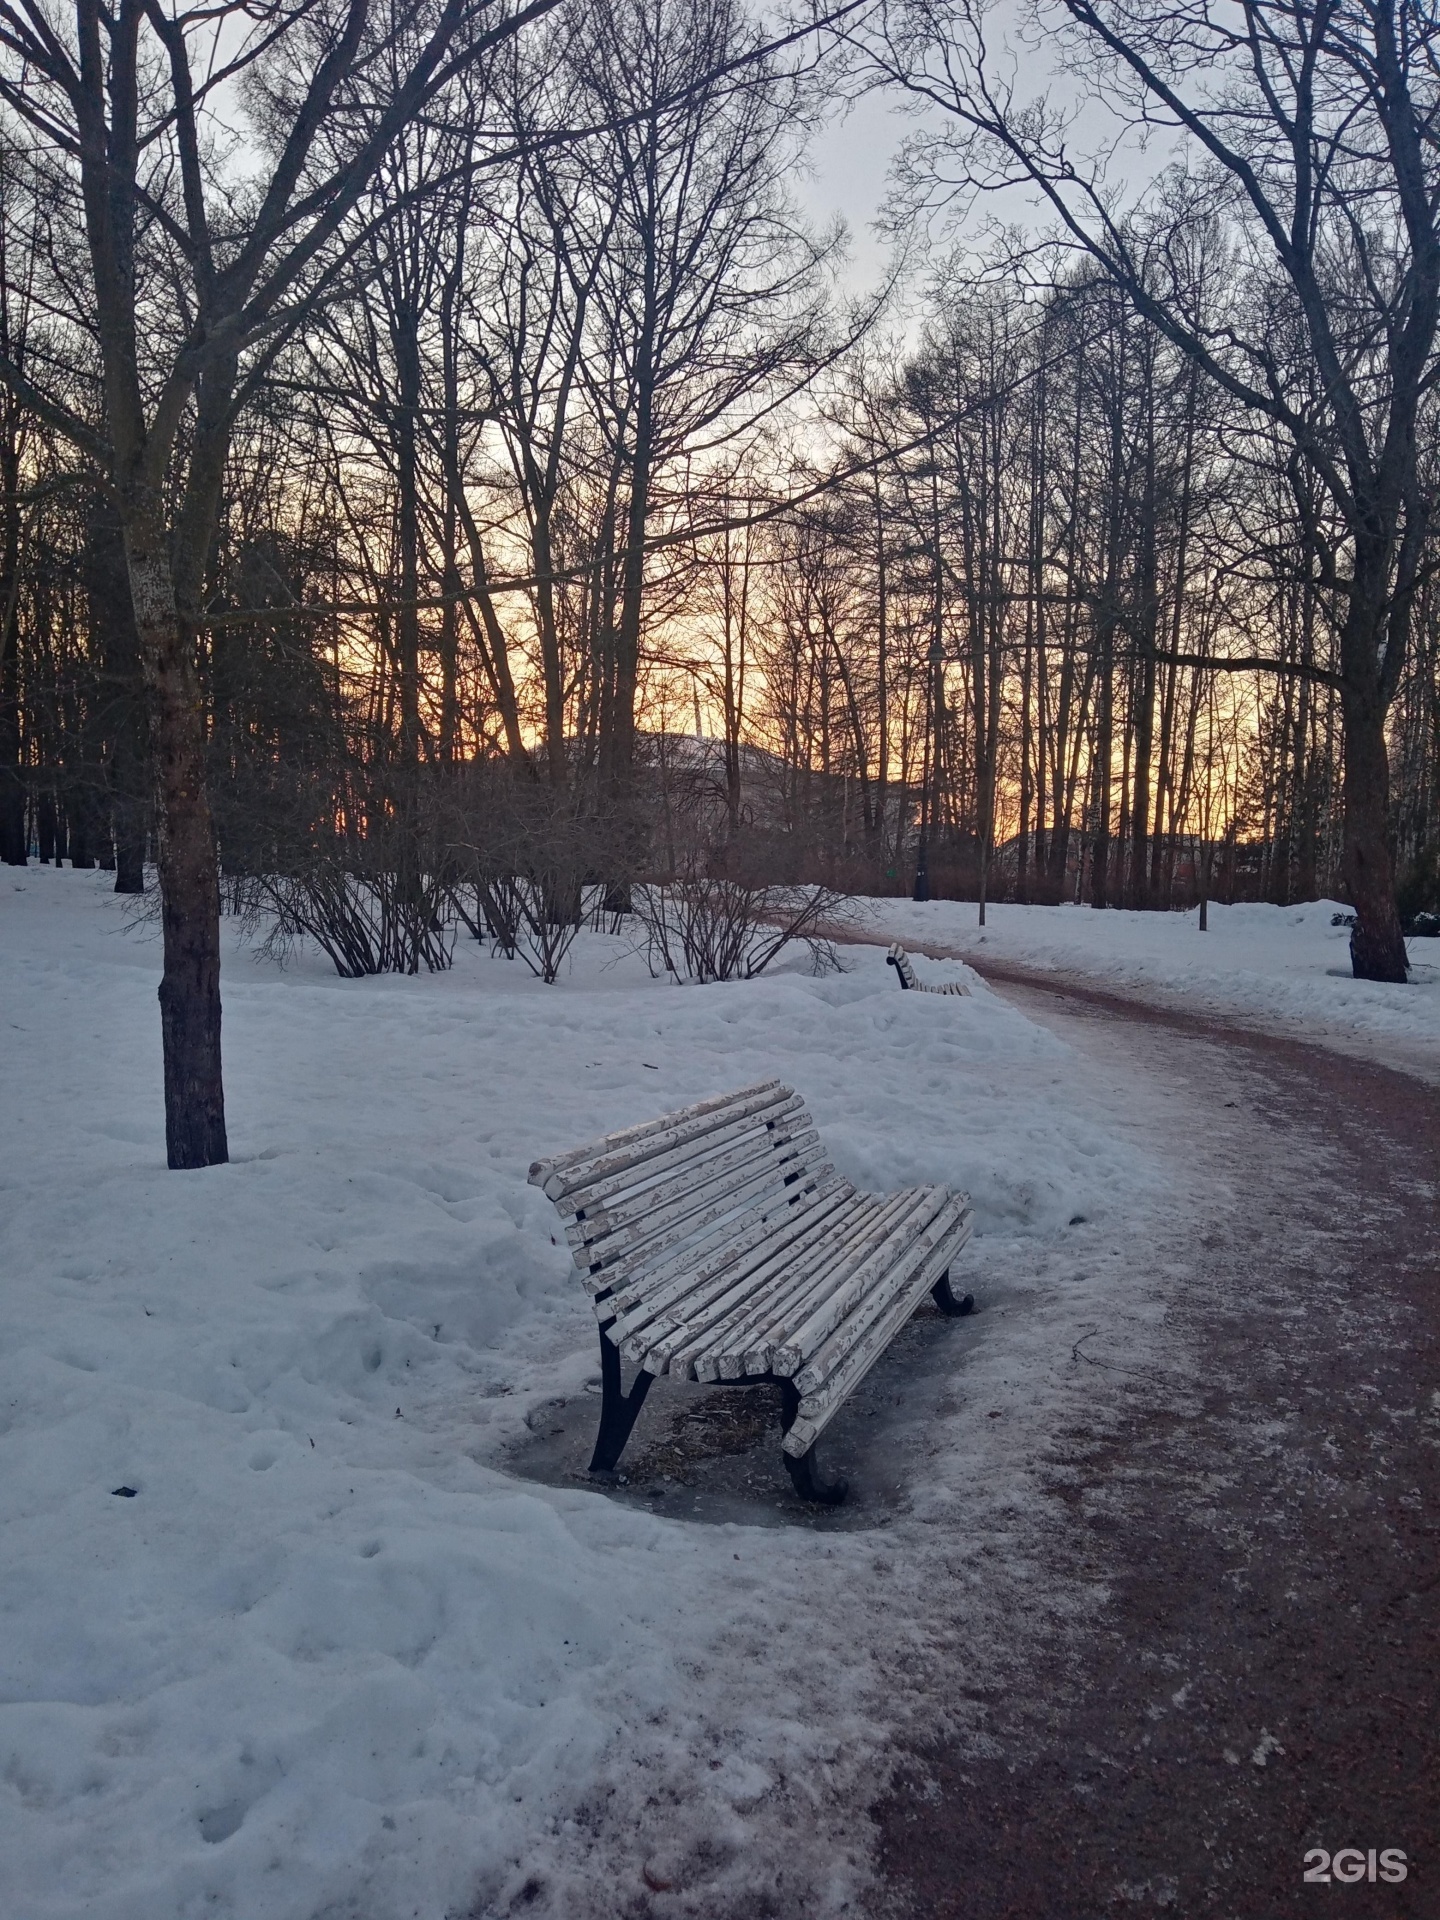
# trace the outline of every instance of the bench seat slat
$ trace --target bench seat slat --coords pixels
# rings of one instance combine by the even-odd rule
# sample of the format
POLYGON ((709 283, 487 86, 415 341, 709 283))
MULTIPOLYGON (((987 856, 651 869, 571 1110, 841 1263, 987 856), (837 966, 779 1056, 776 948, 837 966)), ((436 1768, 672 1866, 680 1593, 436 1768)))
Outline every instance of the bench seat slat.
MULTIPOLYGON (((719 1290, 741 1276, 742 1265, 764 1258, 769 1246, 782 1231, 789 1237, 795 1221, 807 1216, 812 1205, 831 1200, 839 1182, 832 1171, 765 1194, 759 1206, 720 1214, 716 1219, 703 1222, 703 1279, 694 1262, 697 1252, 694 1242, 679 1235, 667 1254, 667 1263, 662 1273, 652 1274, 640 1267, 621 1273, 626 1318, 634 1327, 667 1309, 682 1314, 698 1291, 719 1290)), ((611 1314, 617 1312, 612 1299, 596 1301, 611 1314)), ((592 1277, 603 1282, 606 1273, 592 1277)))
POLYGON ((622 1339, 640 1339, 653 1344, 666 1330, 699 1324, 712 1303, 733 1294, 737 1288, 753 1288, 777 1248, 795 1246, 813 1227, 813 1221, 830 1210, 824 1206, 794 1208, 787 1219, 771 1214, 754 1222, 759 1234, 747 1227, 743 1237, 751 1243, 740 1258, 717 1263, 704 1281, 679 1280, 647 1293, 624 1318, 622 1339))
POLYGON ((891 1299, 906 1289, 915 1272, 926 1263, 935 1249, 953 1236, 966 1210, 963 1200, 953 1197, 910 1246, 900 1260, 889 1266, 863 1299, 845 1317, 793 1377, 802 1397, 818 1391, 841 1365, 871 1325, 882 1315, 891 1299))
MULTIPOLYGON (((678 1351, 676 1341, 689 1342, 708 1321, 727 1312, 729 1303, 749 1297, 779 1261, 783 1262, 808 1235, 820 1229, 837 1208, 833 1204, 816 1214, 808 1213, 770 1228, 749 1259, 717 1276, 702 1292, 681 1294, 668 1310, 631 1317, 636 1329, 624 1350, 652 1372, 670 1371, 671 1356, 678 1351)), ((848 1195, 836 1195, 836 1205, 842 1208, 850 1203, 848 1195)))
POLYGON ((913 1314, 962 1246, 968 1233, 968 1225, 940 1242, 903 1292, 831 1379, 814 1395, 802 1399, 798 1417, 782 1441, 783 1450, 794 1457, 803 1456, 913 1314))
POLYGON ((608 1278, 615 1281, 608 1300, 600 1300, 610 1314, 628 1313, 648 1302, 657 1307, 710 1280, 756 1249, 823 1205, 833 1204, 834 1194, 849 1186, 831 1171, 816 1181, 813 1189, 802 1183, 786 1188, 778 1201, 714 1223, 661 1259, 636 1264, 632 1273, 623 1266, 591 1279, 598 1290, 608 1278))
POLYGON ((694 1241, 686 1243, 668 1259, 618 1284, 608 1300, 597 1301, 597 1310, 610 1315, 650 1317, 724 1274, 736 1279, 742 1270, 738 1263, 754 1257, 756 1263, 768 1257, 770 1249, 833 1208, 838 1199, 854 1191, 849 1184, 832 1173, 810 1190, 787 1189, 783 1202, 767 1210, 757 1210, 739 1220, 719 1222, 694 1241))
POLYGON ((915 1190, 912 1202, 893 1223, 884 1241, 845 1280, 841 1286, 819 1302, 805 1322, 774 1352, 774 1369, 783 1376, 793 1376, 866 1294, 885 1271, 896 1263, 951 1197, 945 1188, 929 1187, 915 1190))
POLYGON ((765 1303, 775 1297, 777 1289, 802 1284, 798 1276, 810 1270, 814 1261, 825 1258, 825 1249, 839 1233, 846 1231, 871 1197, 852 1193, 840 1206, 826 1214, 786 1246, 775 1250, 740 1281, 710 1302, 702 1313, 692 1313, 687 1306, 677 1335, 657 1344, 657 1355, 667 1360, 666 1371, 703 1380, 716 1378, 716 1369, 709 1363, 737 1327, 765 1312, 765 1303))
POLYGON ((792 1318, 805 1316, 803 1303, 816 1293, 827 1298, 885 1237, 911 1196, 877 1196, 856 1194, 851 1205, 828 1215, 805 1241, 771 1257, 755 1278, 764 1281, 763 1289, 752 1283, 734 1296, 722 1318, 684 1311, 684 1328, 692 1337, 689 1346, 675 1348, 673 1338, 666 1347, 672 1373, 678 1363, 686 1374, 704 1381, 770 1371, 769 1355, 760 1364, 746 1365, 746 1348, 753 1340, 753 1327, 766 1326, 788 1310, 792 1318))
POLYGON ((694 1374, 700 1380, 740 1379, 751 1373, 769 1372, 768 1361, 755 1367, 746 1362, 757 1331, 763 1329, 776 1315, 813 1285, 817 1274, 834 1265, 838 1249, 871 1231, 883 1197, 857 1193, 850 1208, 823 1221, 793 1262, 783 1260, 772 1263, 766 1287, 738 1306, 723 1324, 708 1331, 703 1350, 695 1355, 694 1374))
POLYGON ((893 1299, 888 1311, 856 1347, 838 1372, 815 1394, 802 1398, 798 1419, 783 1443, 786 1452, 803 1453, 838 1411, 915 1312, 963 1244, 963 1237, 955 1236, 933 1251, 903 1292, 893 1299))
POLYGON ((877 1241, 894 1206, 894 1196, 857 1195, 858 1207, 845 1218, 826 1222, 824 1230, 802 1261, 776 1285, 744 1320, 725 1330, 712 1343, 699 1378, 740 1377, 749 1372, 769 1372, 769 1362, 753 1367, 745 1364, 748 1353, 779 1318, 796 1312, 798 1303, 809 1298, 814 1289, 831 1285, 828 1277, 845 1268, 854 1250, 855 1262, 864 1257, 863 1250, 877 1241))
MULTIPOLYGON (((775 1301, 774 1308, 749 1335, 740 1362, 740 1371, 747 1374, 774 1371, 776 1352, 811 1315, 819 1304, 833 1295, 866 1260, 913 1203, 913 1191, 879 1196, 875 1212, 864 1221, 853 1242, 829 1250, 830 1258, 809 1271, 801 1288, 775 1301)), ((729 1377, 738 1377, 733 1370, 736 1363, 732 1356, 729 1377)))

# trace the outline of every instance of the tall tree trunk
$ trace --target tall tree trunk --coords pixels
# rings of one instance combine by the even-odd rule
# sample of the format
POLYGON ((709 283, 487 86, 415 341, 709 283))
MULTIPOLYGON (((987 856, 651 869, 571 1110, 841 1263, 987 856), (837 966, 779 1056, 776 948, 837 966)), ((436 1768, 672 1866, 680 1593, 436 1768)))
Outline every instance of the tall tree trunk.
MULTIPOLYGON (((887 865, 886 826, 889 781, 888 642, 889 607, 883 499, 877 472, 874 484, 876 539, 876 597, 877 643, 876 676, 878 756, 876 798, 877 868, 887 865)), ((877 871, 876 885, 878 892, 880 876, 877 871)))
POLYGON ((1095 808, 1091 903, 1095 909, 1106 909, 1109 904, 1109 863, 1113 768, 1113 747, 1114 635, 1109 613, 1103 618, 1099 640, 1099 701, 1096 726, 1096 757, 1095 808))
MULTIPOLYGON (((1295 897, 1303 901, 1316 898, 1320 780, 1314 763, 1313 742, 1315 731, 1316 686, 1308 676, 1302 677, 1300 711, 1296 737, 1294 782, 1296 795, 1295 850, 1295 897)), ((1314 666, 1314 629, 1315 597, 1310 581, 1304 583, 1301 610, 1301 663, 1306 669, 1314 666)))
POLYGON ((518 703, 505 635, 489 587, 489 577, 479 529, 466 498, 457 464, 447 471, 446 482, 449 499, 456 507, 469 551, 473 584, 463 603, 483 668, 500 712, 508 756, 515 767, 533 773, 533 764, 523 739, 518 703))
POLYGON ((174 1169, 201 1168, 228 1160, 222 1077, 218 870, 214 830, 205 775, 205 742, 201 692, 192 634, 179 619, 163 521, 158 510, 132 509, 125 514, 125 545, 135 616, 151 709, 157 795, 157 841, 163 941, 163 972, 160 988, 168 1165, 174 1169))
POLYGON ((723 699, 727 830, 733 839, 740 827, 742 787, 741 747, 749 604, 749 537, 747 533, 745 555, 741 562, 741 582, 737 606, 729 537, 726 533, 722 563, 723 625, 723 699))
POLYGON ((1143 629, 1141 658, 1138 662, 1135 723, 1134 766, 1130 825, 1132 849, 1131 864, 1131 907, 1143 909, 1155 904, 1149 886, 1149 831, 1151 800, 1151 766, 1154 747, 1154 726, 1157 688, 1154 637, 1147 618, 1143 629))
POLYGON ((396 456, 398 472, 398 537, 400 572, 400 603, 395 620, 400 703, 400 759, 407 800, 413 807, 415 782, 421 760, 420 679, 419 560, 420 535, 419 512, 418 435, 417 426, 421 392, 421 372, 416 328, 419 316, 399 310, 394 338, 397 366, 396 456))
POLYGON ((113 508, 97 496, 87 524, 85 574, 89 620, 100 695, 100 728, 109 749, 106 773, 114 847, 115 892, 123 894, 143 893, 148 788, 152 785, 148 761, 146 702, 121 523, 113 508))
POLYGON ((21 757, 18 673, 18 649, 11 621, 0 632, 0 861, 13 866, 27 865, 26 798, 21 757))
POLYGON ((636 706, 645 567, 645 536, 648 519, 651 469, 651 423, 653 400, 647 352, 642 350, 635 441, 629 475, 629 499, 624 523, 626 544, 621 564, 620 608, 614 634, 614 682, 607 741, 602 742, 603 771, 612 802, 623 809, 633 796, 636 706))
POLYGON ((17 617, 20 510, 18 497, 19 467, 17 436, 8 417, 16 412, 12 404, 6 407, 8 429, 0 446, 0 562, 0 860, 9 865, 27 865, 26 798, 22 760, 19 695, 19 630, 17 617))
POLYGON ((1341 691, 1345 727, 1343 778, 1345 813, 1342 871, 1357 918, 1350 942, 1355 978, 1402 983, 1408 978, 1408 962, 1395 899, 1393 864, 1389 846, 1389 771, 1385 732, 1385 706, 1378 689, 1356 684, 1348 675, 1341 691))
POLYGON ((537 497, 534 513, 532 544, 537 581, 537 609, 545 687, 546 753, 550 785, 557 794, 565 793, 568 779, 564 671, 553 581, 554 562, 551 529, 552 499, 548 491, 537 497))

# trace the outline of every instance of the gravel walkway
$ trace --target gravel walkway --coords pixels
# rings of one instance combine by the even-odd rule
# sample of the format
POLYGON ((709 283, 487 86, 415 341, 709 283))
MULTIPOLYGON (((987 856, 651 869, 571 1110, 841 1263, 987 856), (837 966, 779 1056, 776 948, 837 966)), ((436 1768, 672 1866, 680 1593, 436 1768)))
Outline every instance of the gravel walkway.
POLYGON ((1056 1573, 1102 1580, 1110 1598, 1082 1643, 1039 1653, 1024 1685, 993 1691, 967 1665, 963 1618, 941 1663, 963 1703, 954 1740, 937 1739, 902 1756, 895 1787, 877 1807, 887 1915, 943 1920, 1075 1920, 1148 1913, 1268 1920, 1320 1911, 1383 1920, 1440 1915, 1440 1239, 1440 1095, 1414 1076, 1276 1035, 1253 1033, 980 959, 994 985, 1089 1056, 1138 1078, 1173 1116, 1173 1150, 1214 1182, 1215 1212, 1196 1229, 1194 1285, 1176 1308, 1204 1356, 1205 1389, 1180 1412, 1162 1380, 1130 1375, 1123 1421, 1061 1434, 1043 1470, 1072 1517, 1053 1542, 1056 1573), (1405 1882, 1304 1885, 1305 1852, 1342 1850, 1404 1850, 1405 1882))

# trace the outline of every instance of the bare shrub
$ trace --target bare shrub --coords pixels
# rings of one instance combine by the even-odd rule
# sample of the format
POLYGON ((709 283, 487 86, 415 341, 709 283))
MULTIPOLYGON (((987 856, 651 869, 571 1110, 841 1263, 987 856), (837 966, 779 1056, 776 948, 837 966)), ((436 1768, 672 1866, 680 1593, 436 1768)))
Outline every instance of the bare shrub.
POLYGON ((493 951, 511 959, 519 957, 547 984, 553 984, 563 961, 584 922, 580 909, 556 911, 554 890, 544 875, 500 873, 457 884, 450 893, 456 912, 476 940, 490 939, 493 951), (467 893, 473 898, 474 908, 470 906, 467 893))
POLYGON ((253 921, 267 925, 258 951, 283 962, 298 939, 310 939, 326 953, 342 977, 355 978, 390 972, 440 971, 450 966, 453 953, 453 929, 448 916, 448 889, 434 877, 382 869, 358 873, 339 860, 317 863, 297 874, 256 876, 249 882, 247 910, 253 921))
POLYGON ((450 900, 456 916, 478 942, 490 941, 493 951, 513 960, 518 952, 520 909, 511 877, 504 875, 484 876, 472 871, 467 877, 450 879, 450 900))
POLYGON ((598 926, 606 917, 604 885, 595 884, 610 868, 607 825, 582 811, 576 797, 498 766, 472 768, 450 826, 449 856, 453 869, 450 897, 455 912, 477 940, 489 940, 493 951, 521 960, 548 985, 553 983, 587 915, 598 926))
POLYGON ((827 888, 753 885, 727 877, 693 876, 634 889, 633 910, 644 934, 644 949, 652 974, 709 983, 759 975, 787 946, 797 942, 808 949, 814 973, 840 970, 829 930, 842 923, 853 910, 848 896, 827 888))

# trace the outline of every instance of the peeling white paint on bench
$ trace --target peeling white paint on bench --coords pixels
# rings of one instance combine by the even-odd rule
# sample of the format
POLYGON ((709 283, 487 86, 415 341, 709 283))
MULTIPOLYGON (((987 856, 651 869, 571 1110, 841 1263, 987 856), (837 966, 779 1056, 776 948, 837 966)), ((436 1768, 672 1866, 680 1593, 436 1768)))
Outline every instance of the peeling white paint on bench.
POLYGON ((531 1163, 529 1183, 540 1185, 550 1199, 557 1200, 582 1186, 600 1180, 702 1138, 722 1127, 751 1118, 768 1107, 797 1100, 792 1091, 775 1080, 725 1096, 716 1097, 551 1158, 531 1163))
POLYGON ((600 1323, 605 1401, 594 1465, 614 1466, 651 1377, 663 1373, 706 1381, 779 1380, 792 1418, 782 1444, 799 1490, 819 1499, 842 1496, 813 1481, 813 1442, 932 1289, 950 1312, 969 1310, 950 1295, 944 1277, 970 1235, 969 1197, 935 1186, 879 1195, 859 1192, 833 1170, 802 1099, 776 1080, 705 1101, 531 1165, 530 1179, 555 1202, 600 1323), (630 1396, 620 1395, 619 1354, 642 1369, 630 1396))

